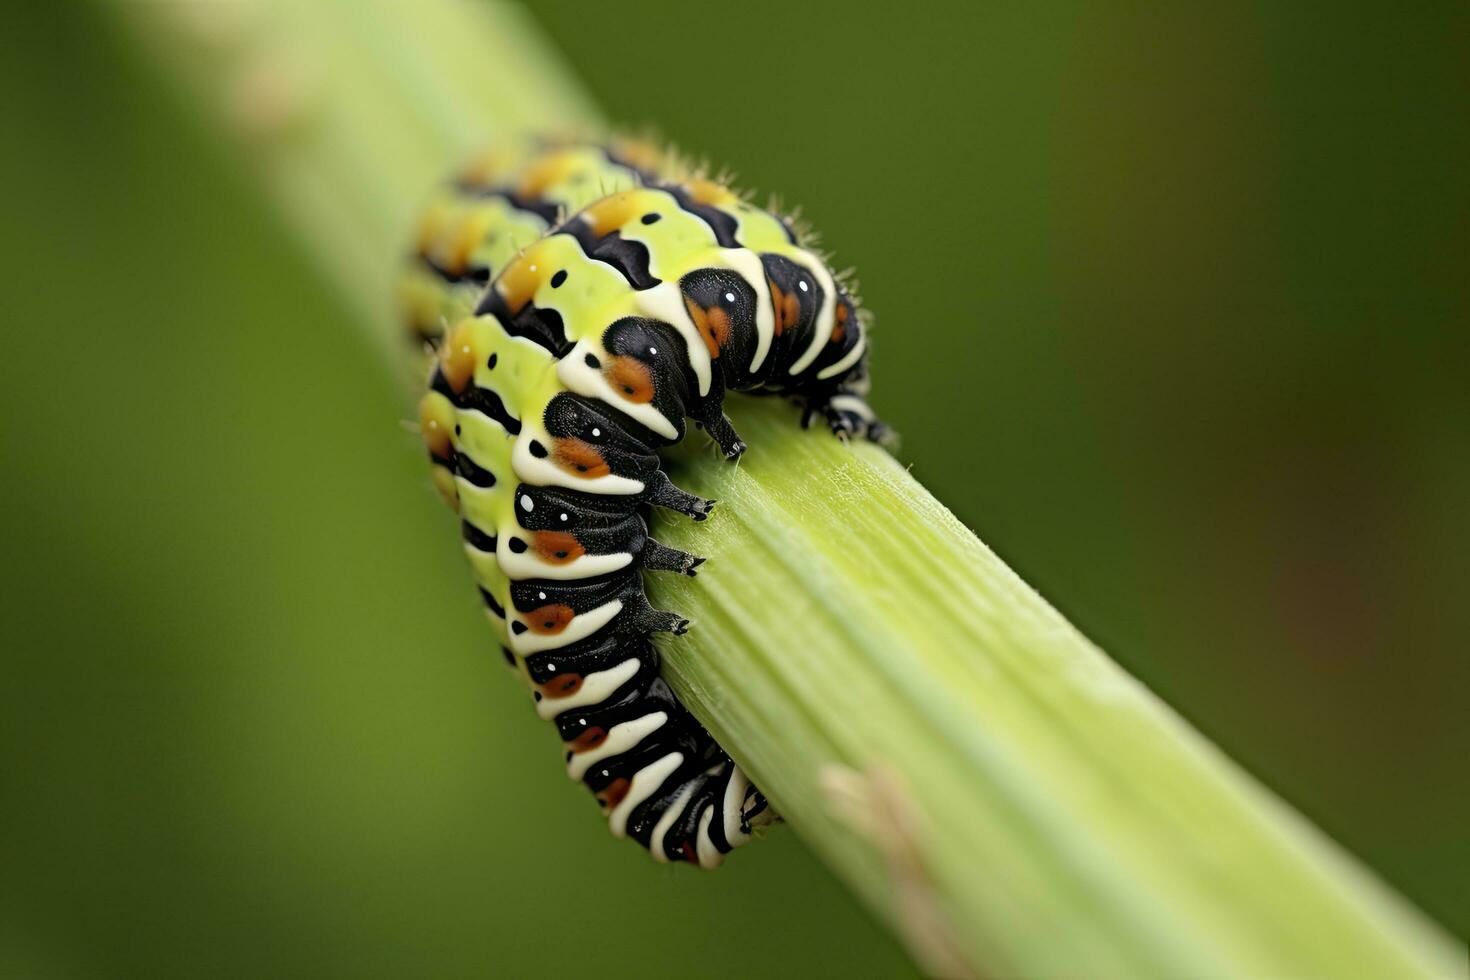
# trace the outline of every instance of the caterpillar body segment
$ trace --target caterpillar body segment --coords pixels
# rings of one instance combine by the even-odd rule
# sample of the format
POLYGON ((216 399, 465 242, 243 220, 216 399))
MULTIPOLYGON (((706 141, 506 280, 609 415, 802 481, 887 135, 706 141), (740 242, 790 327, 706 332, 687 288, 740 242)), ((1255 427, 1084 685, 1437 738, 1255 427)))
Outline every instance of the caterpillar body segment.
POLYGON ((762 795, 678 700, 661 676, 651 633, 687 631, 684 617, 648 604, 643 572, 694 575, 703 558, 659 544, 649 533, 646 512, 656 506, 702 521, 713 504, 675 487, 663 472, 659 451, 683 439, 691 419, 733 460, 747 448, 722 410, 727 391, 755 391, 793 397, 840 435, 882 438, 886 430, 866 405, 866 335, 856 305, 819 257, 803 246, 786 222, 711 181, 677 176, 651 156, 598 147, 560 145, 474 174, 443 191, 453 200, 431 204, 405 283, 408 328, 436 352, 419 418, 437 486, 459 514, 464 547, 486 609, 508 659, 531 687, 537 713, 557 726, 569 774, 593 791, 615 835, 633 837, 657 859, 713 867, 774 815, 762 795), (502 238, 534 232, 535 239, 506 250, 502 238), (591 183, 611 193, 578 195, 591 183))
POLYGON ((486 284, 521 249, 535 242, 565 214, 573 213, 602 196, 646 183, 664 162, 662 153, 646 142, 614 140, 602 145, 562 142, 498 146, 480 155, 451 180, 436 189, 420 212, 412 258, 402 273, 398 287, 400 307, 412 335, 436 345, 446 327, 470 312, 486 284))
POLYGON ((685 417, 694 419, 714 436, 728 456, 737 456, 744 446, 720 410, 726 390, 755 390, 794 395, 819 408, 840 432, 882 437, 883 427, 871 414, 855 410, 865 375, 866 336, 855 306, 817 256, 797 244, 784 222, 725 191, 722 197, 677 186, 629 190, 599 200, 511 260, 482 299, 476 312, 497 317, 512 334, 534 340, 559 356, 558 375, 571 391, 609 403, 664 440, 678 441, 685 417), (827 411, 833 398, 840 396, 849 408, 827 411))

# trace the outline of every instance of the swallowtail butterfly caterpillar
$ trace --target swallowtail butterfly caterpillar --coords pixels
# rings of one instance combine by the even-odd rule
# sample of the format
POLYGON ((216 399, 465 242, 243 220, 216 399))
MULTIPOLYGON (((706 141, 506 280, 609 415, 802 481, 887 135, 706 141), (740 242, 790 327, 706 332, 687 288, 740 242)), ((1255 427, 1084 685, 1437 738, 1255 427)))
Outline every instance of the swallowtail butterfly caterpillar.
POLYGON ((886 431, 865 404, 867 338, 855 304, 821 259, 803 246, 788 223, 713 181, 691 175, 643 144, 613 142, 606 145, 549 144, 491 157, 439 191, 422 216, 417 247, 401 284, 407 325, 435 353, 419 417, 436 484, 460 516, 464 548, 508 661, 528 682, 540 716, 557 725, 569 773, 593 791, 615 835, 633 837, 657 859, 715 867, 773 814, 762 795, 678 700, 662 677, 651 632, 684 633, 687 620, 648 604, 643 571, 693 575, 703 559, 658 543, 649 533, 644 514, 654 505, 702 522, 714 505, 671 484, 657 451, 681 440, 692 418, 732 461, 747 448, 721 409, 727 390, 778 393, 797 399, 841 435, 880 439, 886 431))

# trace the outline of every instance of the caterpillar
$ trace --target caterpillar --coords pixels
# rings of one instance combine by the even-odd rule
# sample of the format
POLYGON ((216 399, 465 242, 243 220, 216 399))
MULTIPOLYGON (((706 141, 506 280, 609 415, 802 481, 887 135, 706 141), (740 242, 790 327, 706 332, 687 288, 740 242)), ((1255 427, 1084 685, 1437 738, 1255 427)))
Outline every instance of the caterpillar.
POLYGON ((690 624, 682 616, 652 607, 644 594, 643 572, 694 575, 705 559, 658 543, 648 532, 647 508, 660 507, 702 522, 715 503, 675 487, 662 468, 658 451, 682 440, 692 419, 732 461, 747 449, 721 406, 728 390, 791 396, 841 436, 883 439, 888 431, 867 406, 867 338, 857 304, 787 221, 640 143, 549 143, 488 158, 441 189, 425 211, 401 291, 407 328, 433 352, 419 419, 436 485, 460 517, 464 549, 507 661, 529 684, 537 713, 557 727, 569 775, 592 790, 615 836, 635 839, 657 860, 714 868, 775 814, 765 798, 676 697, 662 676, 652 633, 684 634, 690 624))

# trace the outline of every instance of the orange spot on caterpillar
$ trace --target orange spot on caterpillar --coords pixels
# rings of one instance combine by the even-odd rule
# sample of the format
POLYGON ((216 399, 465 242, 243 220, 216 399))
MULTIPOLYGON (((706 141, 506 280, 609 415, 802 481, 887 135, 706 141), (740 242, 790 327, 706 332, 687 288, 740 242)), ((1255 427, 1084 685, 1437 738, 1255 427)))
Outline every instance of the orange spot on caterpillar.
POLYGON ((685 182, 683 186, 694 203, 705 205, 717 205, 728 204, 738 201, 738 197, 730 190, 717 182, 708 179, 696 178, 685 182))
POLYGON ((487 215, 473 210, 468 210, 460 215, 448 232, 449 242, 440 257, 440 263, 451 275, 462 276, 468 270, 472 254, 484 239, 489 229, 489 219, 487 215))
POLYGON ((584 678, 579 674, 562 674, 553 677, 544 684, 538 686, 537 690, 548 700, 557 700, 571 696, 581 689, 584 678))
POLYGON ((614 139, 610 144, 615 157, 639 169, 652 172, 661 168, 663 154, 657 146, 644 140, 614 139))
POLYGON ((840 303, 836 306, 835 315, 835 321, 830 340, 831 343, 840 343, 845 337, 847 324, 849 317, 849 309, 845 303, 840 303))
POLYGON ((453 442, 448 419, 450 413, 444 412, 445 404, 444 399, 432 391, 421 399, 419 407, 419 427, 425 445, 431 455, 446 460, 452 452, 453 442))
POLYGON ((576 537, 570 533, 553 531, 538 531, 531 535, 533 549, 546 561, 553 564, 566 564, 585 554, 585 550, 576 537))
POLYGON ((441 370, 451 389, 457 393, 463 392, 470 382, 479 359, 474 342, 474 334, 471 321, 465 320, 455 326, 440 349, 441 370))
POLYGON ((575 753, 582 753, 593 749, 601 745, 607 739, 608 731, 600 727, 594 727, 587 730, 569 743, 571 751, 575 753))
POLYGON ((554 635, 563 631, 575 616, 574 610, 569 606, 562 604, 547 604, 523 615, 530 630, 540 635, 554 635))
POLYGON ((601 237, 618 230, 635 218, 641 215, 643 208, 638 195, 632 192, 625 192, 607 197, 591 205, 581 213, 581 218, 591 229, 595 235, 601 237))
POLYGON ((563 469, 576 475, 593 478, 607 475, 612 471, 597 446, 580 439, 564 437, 554 439, 552 455, 554 462, 563 469))
POLYGON ((722 347, 728 342, 731 330, 728 313, 721 307, 703 308, 688 297, 685 297, 685 304, 698 333, 706 346, 712 359, 718 358, 722 347))
POLYGON ((576 172, 579 161, 576 146, 543 153, 525 170, 517 187, 517 194, 523 198, 533 199, 543 197, 548 189, 567 180, 576 172))
POLYGON ((610 385, 630 401, 641 404, 651 402, 655 394, 654 378, 650 367, 644 362, 629 356, 619 356, 611 359, 604 373, 610 385))
POLYGON ((457 486, 454 476, 447 467, 435 464, 432 468, 432 477, 435 487, 449 506, 458 513, 459 503, 457 486))
POLYGON ((498 276, 494 287, 512 315, 518 314, 531 300, 547 278, 546 263, 536 261, 534 246, 532 250, 525 252, 507 264, 498 276))
POLYGON ((774 314, 774 336, 780 336, 787 328, 796 324, 800 317, 800 302, 794 293, 785 293, 773 280, 767 277, 772 299, 774 314))
POLYGON ((595 794, 599 802, 604 808, 613 809, 626 797, 631 785, 630 779, 620 778, 611 783, 600 793, 595 794))

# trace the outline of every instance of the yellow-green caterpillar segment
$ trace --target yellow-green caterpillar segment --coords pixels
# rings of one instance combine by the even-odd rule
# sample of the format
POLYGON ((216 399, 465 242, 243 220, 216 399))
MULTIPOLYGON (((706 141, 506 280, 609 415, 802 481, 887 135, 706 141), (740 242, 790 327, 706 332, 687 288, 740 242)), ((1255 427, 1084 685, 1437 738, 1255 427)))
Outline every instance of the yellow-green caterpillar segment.
POLYGON ((599 145, 565 142, 521 143, 496 146, 478 156, 453 179, 435 189, 419 214, 412 260, 406 265, 399 282, 399 304, 412 335, 432 343, 438 340, 448 326, 470 312, 489 280, 517 253, 540 238, 556 221, 601 197, 645 183, 664 165, 664 155, 649 143, 631 140, 615 140, 599 145))

